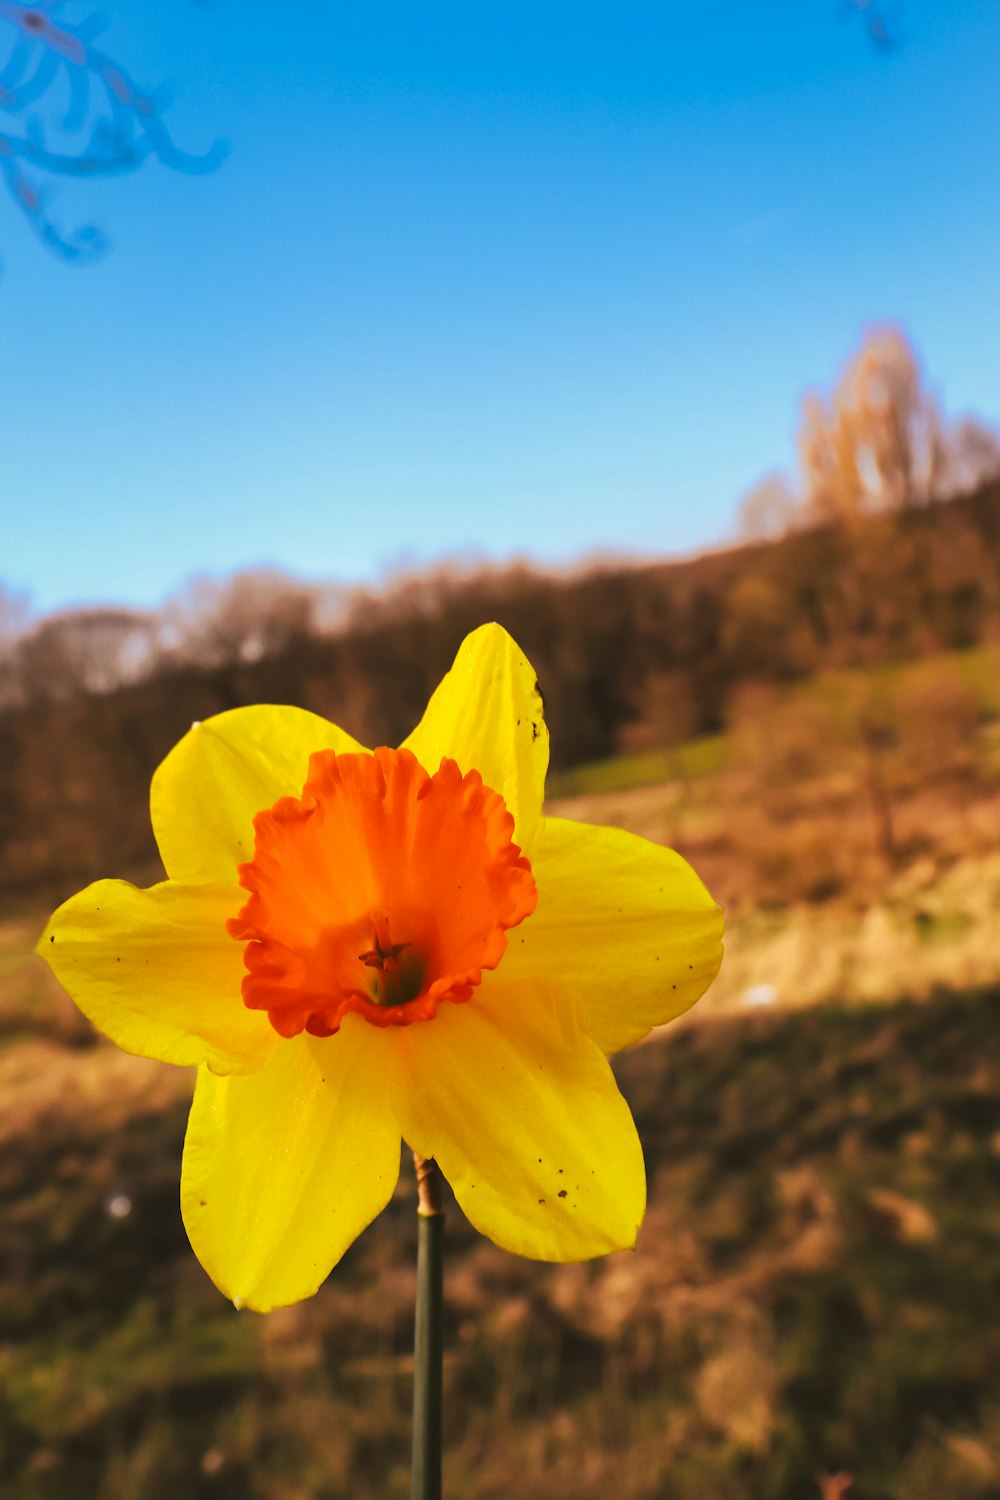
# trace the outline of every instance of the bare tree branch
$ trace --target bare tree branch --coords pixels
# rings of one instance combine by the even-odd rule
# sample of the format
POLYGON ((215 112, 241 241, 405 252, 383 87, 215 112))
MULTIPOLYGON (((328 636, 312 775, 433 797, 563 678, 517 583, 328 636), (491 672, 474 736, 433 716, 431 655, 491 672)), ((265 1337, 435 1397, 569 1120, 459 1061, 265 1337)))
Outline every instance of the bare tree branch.
POLYGON ((156 97, 140 88, 123 65, 96 44, 104 23, 93 13, 74 23, 63 19, 64 0, 40 0, 36 3, 0 0, 0 174, 13 200, 48 248, 68 261, 91 262, 107 251, 108 240, 94 224, 84 224, 66 233, 58 227, 49 210, 55 182, 62 178, 107 178, 136 172, 150 157, 175 170, 199 174, 216 170, 228 151, 224 142, 217 141, 203 154, 187 152, 175 144, 156 97))

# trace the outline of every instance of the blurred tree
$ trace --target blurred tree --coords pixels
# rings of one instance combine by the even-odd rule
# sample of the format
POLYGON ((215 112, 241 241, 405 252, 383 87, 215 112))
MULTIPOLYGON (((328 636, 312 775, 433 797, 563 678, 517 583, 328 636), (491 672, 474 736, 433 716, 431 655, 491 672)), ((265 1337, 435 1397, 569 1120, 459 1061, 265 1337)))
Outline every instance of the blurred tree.
POLYGON ((161 639, 166 651, 177 659, 210 668, 257 661, 277 655, 310 635, 314 624, 315 598, 312 588, 275 569, 261 568, 241 571, 223 582, 198 577, 167 609, 161 639))
POLYGON ((947 494, 971 493, 993 479, 1000 477, 1000 431, 972 416, 964 416, 954 424, 948 434, 944 481, 947 494))
POLYGON ((805 399, 799 442, 803 481, 802 523, 824 528, 830 550, 834 631, 841 644, 841 661, 871 665, 882 656, 888 643, 897 654, 932 646, 936 613, 935 556, 939 517, 932 503, 945 493, 949 451, 945 426, 937 402, 924 386, 918 362, 903 331, 892 327, 869 330, 828 401, 814 394, 805 399))
POLYGON ((39 0, 35 3, 0 0, 0 174, 13 200, 43 242, 51 251, 72 262, 91 262, 107 250, 107 238, 91 223, 67 232, 59 229, 49 211, 53 186, 59 179, 119 176, 136 171, 152 157, 175 170, 202 174, 218 167, 227 150, 218 140, 201 156, 182 151, 175 144, 164 121, 159 100, 138 87, 124 67, 96 44, 104 23, 93 13, 74 23, 61 18, 66 7, 62 0, 39 0))
POLYGON ((4 584, 0 582, 0 650, 12 643, 24 630, 28 616, 28 599, 26 594, 8 589, 4 584))
POLYGON ((10 654, 7 701, 28 704, 62 700, 88 693, 104 694, 148 676, 156 661, 155 625, 152 617, 138 612, 113 608, 99 608, 64 613, 46 618, 35 629, 18 637, 10 654))
POLYGON ((750 543, 777 540, 793 527, 799 514, 799 501, 786 476, 776 471, 765 476, 749 491, 740 503, 737 525, 739 539, 750 543))
POLYGON ((17 644, 26 626, 28 615, 28 602, 25 594, 13 592, 0 583, 0 709, 14 701, 16 676, 15 664, 17 644))
POLYGON ((930 775, 943 776, 959 773, 967 779, 976 759, 976 732, 981 712, 976 693, 954 657, 933 657, 915 664, 900 676, 895 694, 895 716, 898 722, 900 751, 906 767, 917 771, 925 778, 930 775))
POLYGON ((814 393, 805 399, 799 441, 806 515, 812 522, 853 524, 870 515, 891 514, 927 502, 940 492, 946 453, 941 415, 934 399, 923 388, 919 366, 905 334, 897 328, 870 330, 845 372, 828 405, 814 393))
MULTIPOLYGON (((768 684, 747 682, 731 695, 727 718, 732 736, 732 766, 749 777, 749 800, 773 820, 793 821, 803 813, 803 796, 809 783, 840 775, 851 779, 870 810, 874 851, 888 869, 896 863, 897 843, 890 759, 900 736, 895 700, 884 677, 868 673, 849 673, 826 679, 820 692, 782 694, 768 684)), ((834 871, 840 868, 840 850, 831 847, 817 868, 818 886, 829 890, 834 871)))
POLYGON ((729 679, 768 678, 798 675, 809 667, 812 657, 808 631, 788 587, 790 580, 755 571, 740 575, 726 592, 720 641, 729 679))

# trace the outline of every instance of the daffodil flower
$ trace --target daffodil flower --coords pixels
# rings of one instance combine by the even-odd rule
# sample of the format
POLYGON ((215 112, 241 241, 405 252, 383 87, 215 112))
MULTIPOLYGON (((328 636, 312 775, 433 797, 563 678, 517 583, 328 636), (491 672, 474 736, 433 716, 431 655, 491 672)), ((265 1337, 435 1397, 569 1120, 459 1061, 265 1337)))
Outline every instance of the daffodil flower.
POLYGON ((157 769, 151 789, 152 823, 168 879, 144 891, 121 881, 100 881, 65 903, 52 917, 38 948, 93 1025, 131 1053, 199 1068, 181 1168, 182 1215, 194 1250, 212 1279, 234 1302, 264 1311, 308 1297, 394 1193, 402 1138, 418 1155, 435 1158, 472 1225, 507 1250, 544 1260, 574 1261, 633 1246, 645 1210, 645 1170, 636 1128, 606 1058, 692 1005, 721 962, 721 913, 680 856, 622 831, 542 816, 548 745, 536 675, 511 638, 495 624, 471 634, 403 747, 368 752, 340 728, 305 710, 268 705, 232 710, 195 725, 157 769))

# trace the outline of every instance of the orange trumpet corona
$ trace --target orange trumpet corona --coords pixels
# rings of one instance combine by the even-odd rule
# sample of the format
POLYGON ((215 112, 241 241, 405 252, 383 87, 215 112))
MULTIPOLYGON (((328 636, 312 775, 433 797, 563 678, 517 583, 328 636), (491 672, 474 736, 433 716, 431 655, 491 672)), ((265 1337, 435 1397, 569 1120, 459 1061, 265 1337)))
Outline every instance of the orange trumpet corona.
POLYGON ((246 1007, 266 1012, 277 1033, 287 1038, 305 1031, 320 1038, 337 1032, 345 1015, 354 1011, 379 1028, 433 1019, 441 1002, 468 1002, 486 969, 496 968, 507 946, 506 932, 534 911, 538 894, 529 862, 512 839, 515 824, 502 799, 474 770, 463 776, 456 762, 446 758, 431 776, 410 751, 379 748, 371 755, 316 751, 300 797, 284 797, 254 818, 254 857, 239 868, 240 883, 251 895, 227 929, 231 937, 245 943, 242 994, 246 1007))

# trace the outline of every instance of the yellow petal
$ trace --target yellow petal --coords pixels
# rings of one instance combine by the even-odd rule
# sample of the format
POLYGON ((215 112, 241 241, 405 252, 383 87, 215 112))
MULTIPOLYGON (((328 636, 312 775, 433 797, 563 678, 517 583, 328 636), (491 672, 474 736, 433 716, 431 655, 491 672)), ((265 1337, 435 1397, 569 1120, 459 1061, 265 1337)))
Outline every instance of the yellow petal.
POLYGON ((437 770, 443 755, 455 759, 463 773, 478 769, 486 785, 500 793, 515 820, 515 840, 529 856, 539 826, 548 758, 548 735, 543 716, 543 705, 535 671, 504 628, 490 623, 477 629, 463 641, 452 667, 436 689, 419 724, 404 743, 431 774, 437 770))
POLYGON ((92 885, 63 904, 51 918, 37 948, 83 1013, 125 1051, 177 1064, 206 1064, 220 1072, 244 1072, 264 1065, 278 1041, 266 1017, 243 1006, 241 995, 243 968, 242 946, 227 935, 224 922, 238 911, 245 894, 236 885, 187 887, 168 881, 144 891, 122 881, 105 880, 92 885))
POLYGON ((640 1040, 653 1027, 675 1019, 701 996, 719 970, 722 956, 722 913, 689 865, 673 851, 621 830, 546 818, 531 861, 539 892, 538 909, 511 935, 500 973, 505 980, 535 976, 566 981, 583 1000, 588 1030, 603 1051, 611 1053, 640 1040))
POLYGON ((603 1054, 584 1031, 575 1005, 550 984, 506 985, 498 981, 479 990, 468 1004, 443 1006, 434 1020, 402 1030, 391 1076, 393 1101, 405 1141, 421 1154, 435 1157, 472 1225, 505 1249, 537 1259, 560 1261, 581 1260, 633 1245, 644 1212, 645 1180, 642 1153, 633 1120, 603 1054))
POLYGON ((256 813, 273 805, 281 796, 301 794, 311 753, 328 747, 339 753, 359 752, 364 748, 349 735, 321 717, 299 708, 264 705, 231 710, 196 724, 171 751, 154 774, 151 790, 151 813, 154 833, 166 871, 174 879, 187 882, 235 880, 236 865, 252 857, 254 842, 252 820, 256 813))
POLYGON ((223 1078, 200 1069, 185 1143, 181 1187, 182 1216, 195 1253, 217 1286, 238 1305, 264 1312, 312 1296, 347 1248, 389 1201, 399 1173, 400 1133, 386 1098, 385 1060, 394 1038, 350 1014, 337 1035, 321 1040, 304 1035, 280 1044, 268 1066, 253 1075, 223 1078))

